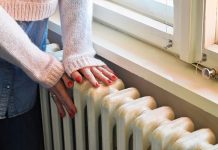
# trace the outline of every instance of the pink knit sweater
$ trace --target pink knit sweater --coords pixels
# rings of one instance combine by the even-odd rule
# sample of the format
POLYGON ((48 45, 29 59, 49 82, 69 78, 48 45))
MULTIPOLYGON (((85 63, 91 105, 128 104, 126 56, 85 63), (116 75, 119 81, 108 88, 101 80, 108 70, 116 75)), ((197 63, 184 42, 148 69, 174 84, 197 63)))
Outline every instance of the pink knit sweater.
POLYGON ((42 85, 46 87, 51 87, 56 84, 63 74, 65 70, 69 76, 74 71, 87 66, 99 66, 105 64, 101 61, 94 58, 95 52, 92 45, 91 34, 92 10, 92 0, 59 0, 59 6, 61 17, 61 22, 64 50, 64 56, 63 65, 52 56, 39 50, 31 41, 22 29, 18 25, 15 20, 24 21, 32 21, 39 20, 50 17, 54 13, 58 3, 58 0, 0 0, 0 57, 15 65, 16 65, 23 69, 28 76, 42 85))

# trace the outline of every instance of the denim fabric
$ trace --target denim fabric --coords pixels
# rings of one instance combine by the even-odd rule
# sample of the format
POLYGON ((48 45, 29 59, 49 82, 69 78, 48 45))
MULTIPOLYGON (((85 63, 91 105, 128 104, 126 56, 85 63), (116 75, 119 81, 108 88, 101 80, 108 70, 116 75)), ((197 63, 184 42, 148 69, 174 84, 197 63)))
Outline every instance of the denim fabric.
MULTIPOLYGON (((6 61, 2 59, 0 59, 0 119, 6 118, 10 118, 24 113, 32 109, 35 103, 37 94, 37 89, 38 85, 27 76, 21 69, 14 65, 9 63, 6 61)), ((20 26, 26 33, 34 44, 39 47, 39 49, 44 50, 45 50, 46 45, 47 33, 48 28, 47 25, 48 19, 43 19, 45 20, 37 21, 25 22, 19 21, 17 22, 20 26)))

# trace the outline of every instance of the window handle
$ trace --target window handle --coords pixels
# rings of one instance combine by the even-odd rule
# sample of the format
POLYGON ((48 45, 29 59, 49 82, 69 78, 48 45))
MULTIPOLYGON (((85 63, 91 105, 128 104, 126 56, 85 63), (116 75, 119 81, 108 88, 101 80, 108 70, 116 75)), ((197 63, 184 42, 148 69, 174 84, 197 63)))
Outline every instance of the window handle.
POLYGON ((198 63, 192 63, 192 64, 196 69, 197 70, 201 71, 202 77, 203 77, 207 79, 218 79, 218 75, 216 70, 213 68, 209 68, 202 65, 198 63))
POLYGON ((207 68, 203 68, 202 71, 202 76, 207 79, 214 78, 216 77, 216 70, 212 68, 213 69, 207 68))

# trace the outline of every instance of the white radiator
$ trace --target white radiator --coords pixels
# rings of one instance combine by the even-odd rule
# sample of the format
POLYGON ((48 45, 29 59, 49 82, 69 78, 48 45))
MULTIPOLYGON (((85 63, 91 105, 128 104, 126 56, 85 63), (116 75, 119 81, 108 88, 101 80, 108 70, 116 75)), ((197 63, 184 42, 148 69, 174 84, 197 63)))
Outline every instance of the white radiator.
POLYGON ((74 98, 74 102, 77 108, 78 112, 73 120, 68 116, 62 119, 59 116, 55 105, 47 90, 43 88, 40 89, 42 114, 44 135, 45 150, 133 150, 213 150, 218 150, 218 144, 214 145, 216 141, 214 133, 209 129, 201 129, 194 132, 194 125, 190 118, 184 117, 175 119, 174 111, 171 108, 166 106, 157 108, 155 100, 151 96, 141 97, 137 89, 133 88, 124 89, 124 85, 120 79, 110 86, 104 86, 102 85, 98 88, 93 88, 88 81, 84 81, 81 85, 75 83, 73 92, 74 98))

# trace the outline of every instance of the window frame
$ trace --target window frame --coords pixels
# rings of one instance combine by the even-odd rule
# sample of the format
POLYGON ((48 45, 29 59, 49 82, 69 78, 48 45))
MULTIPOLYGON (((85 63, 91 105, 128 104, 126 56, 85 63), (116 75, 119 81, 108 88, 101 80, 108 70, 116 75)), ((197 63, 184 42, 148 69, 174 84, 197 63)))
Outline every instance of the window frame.
MULTIPOLYGON (((118 30, 143 41, 150 43, 150 44, 160 48, 163 49, 168 45, 170 40, 173 39, 172 31, 172 27, 159 22, 149 18, 150 17, 145 17, 145 16, 113 3, 113 2, 108 1, 104 0, 94 0, 94 4, 93 15, 95 21, 102 23, 118 30), (166 33, 166 32, 166 27, 168 31, 168 33, 166 33)), ((173 48, 168 48, 167 51, 172 52, 170 53, 177 54, 176 53, 173 48)))
POLYGON ((204 0, 174 0, 174 17, 174 21, 173 34, 170 35, 163 31, 163 29, 157 28, 150 24, 136 19, 140 18, 145 16, 133 12, 127 13, 128 9, 124 8, 113 3, 105 0, 94 0, 94 11, 93 16, 96 21, 101 23, 105 25, 109 25, 110 27, 130 35, 145 42, 155 46, 178 57, 183 61, 189 63, 199 62, 202 58, 203 27, 204 9, 204 0), (171 39, 173 43, 172 47, 167 47, 171 39), (196 27, 197 23, 199 25, 196 27))
MULTIPOLYGON (((147 16, 149 16, 152 18, 154 18, 159 21, 163 23, 165 23, 169 25, 173 26, 173 13, 172 15, 173 8, 173 4, 170 4, 166 5, 165 3, 161 2, 163 0, 133 0, 135 1, 129 0, 108 0, 120 5, 136 11, 147 16)), ((171 1, 173 1, 173 0, 169 0, 171 1)))
POLYGON ((203 41, 204 13, 204 0, 174 0, 175 6, 175 17, 175 40, 174 38, 175 44, 175 49, 180 52, 179 53, 180 59, 188 63, 192 63, 199 62, 202 60, 202 50, 203 44, 202 46, 203 41))

